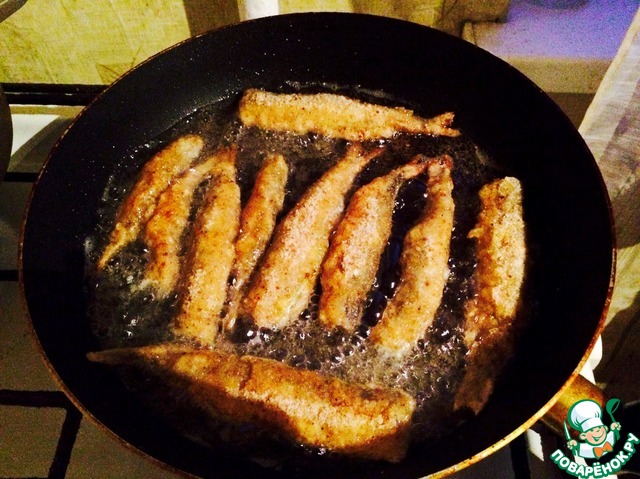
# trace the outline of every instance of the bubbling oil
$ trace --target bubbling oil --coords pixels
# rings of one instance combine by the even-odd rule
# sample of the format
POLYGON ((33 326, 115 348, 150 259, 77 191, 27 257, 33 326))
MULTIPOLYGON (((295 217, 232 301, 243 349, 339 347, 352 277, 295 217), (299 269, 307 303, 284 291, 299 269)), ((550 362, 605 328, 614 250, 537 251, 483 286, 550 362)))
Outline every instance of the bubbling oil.
MULTIPOLYGON (((317 312, 321 292, 319 283, 307 307, 297 320, 279 330, 260 328, 249 318, 239 317, 231 334, 221 333, 215 348, 240 355, 252 355, 274 359, 296 368, 303 368, 362 384, 375 384, 404 389, 416 399, 417 407, 414 417, 414 437, 421 439, 437 436, 451 428, 453 394, 463 371, 465 349, 462 340, 463 305, 470 293, 470 283, 475 259, 472 245, 466 237, 479 212, 478 189, 498 175, 495 169, 471 140, 463 135, 453 138, 418 135, 400 135, 394 138, 365 145, 369 147, 384 145, 386 150, 357 177, 353 190, 407 162, 417 153, 428 156, 449 155, 455 160, 452 174, 456 207, 447 285, 434 322, 425 335, 401 361, 380 356, 366 341, 392 295, 401 275, 399 261, 404 235, 418 219, 428 199, 423 180, 410 180, 401 189, 395 204, 392 233, 387 243, 375 282, 368 296, 362 322, 352 334, 340 329, 327 331, 318 323, 317 312)), ((103 206, 95 233, 89 238, 88 263, 94 265, 108 238, 119 205, 129 192, 141 167, 157 151, 174 139, 186 133, 198 133, 206 139, 205 155, 226 144, 238 144, 237 174, 243 205, 249 197, 256 176, 265 157, 273 152, 283 154, 290 168, 282 217, 294 206, 306 189, 340 158, 346 149, 347 142, 311 134, 305 135, 265 131, 240 125, 235 115, 235 102, 229 100, 197 110, 152 142, 145 145, 121 161, 103 195, 103 206)), ((89 314, 93 330, 104 348, 138 346, 172 340, 168 326, 179 306, 179 292, 159 300, 152 291, 139 288, 149 254, 142 240, 137 240, 118 253, 108 267, 99 272, 90 267, 87 274, 89 314)), ((197 194, 192 211, 197 210, 202 194, 197 194)))

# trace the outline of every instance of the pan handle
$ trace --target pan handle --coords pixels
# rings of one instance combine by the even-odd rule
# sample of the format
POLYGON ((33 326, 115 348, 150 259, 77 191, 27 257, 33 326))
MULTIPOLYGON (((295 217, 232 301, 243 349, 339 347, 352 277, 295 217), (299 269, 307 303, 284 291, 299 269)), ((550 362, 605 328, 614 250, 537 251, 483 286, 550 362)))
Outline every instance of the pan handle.
MULTIPOLYGON (((603 419, 606 425, 609 419, 620 424, 620 437, 617 441, 611 455, 602 457, 600 462, 605 463, 615 457, 620 451, 628 456, 627 461, 618 472, 640 476, 640 445, 633 442, 625 450, 625 445, 629 440, 629 433, 636 438, 640 438, 640 401, 628 403, 620 409, 616 409, 618 402, 607 398, 603 391, 579 374, 565 390, 560 397, 543 417, 542 422, 560 436, 564 437, 566 433, 565 426, 570 408, 578 401, 585 399, 591 399, 600 404, 603 412, 603 419), (629 448, 633 448, 634 452, 629 455, 629 448), (615 419, 612 417, 615 411, 615 419)), ((571 428, 574 439, 578 439, 578 432, 571 428)))

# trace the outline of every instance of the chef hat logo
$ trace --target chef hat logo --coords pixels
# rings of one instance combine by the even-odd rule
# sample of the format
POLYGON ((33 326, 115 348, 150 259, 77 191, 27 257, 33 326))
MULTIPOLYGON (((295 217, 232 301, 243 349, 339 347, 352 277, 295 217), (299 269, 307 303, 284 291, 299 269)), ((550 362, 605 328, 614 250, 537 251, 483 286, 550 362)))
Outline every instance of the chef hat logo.
POLYGON ((584 433, 595 427, 602 426, 604 425, 602 421, 602 408, 598 403, 591 399, 587 399, 576 402, 570 409, 568 413, 568 418, 569 422, 573 428, 583 433, 584 433))

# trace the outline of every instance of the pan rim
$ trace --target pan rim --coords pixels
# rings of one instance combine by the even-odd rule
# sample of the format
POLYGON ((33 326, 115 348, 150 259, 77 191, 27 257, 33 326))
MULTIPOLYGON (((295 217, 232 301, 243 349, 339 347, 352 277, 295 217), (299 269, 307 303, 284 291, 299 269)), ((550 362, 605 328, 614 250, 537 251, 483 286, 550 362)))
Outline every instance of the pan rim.
MULTIPOLYGON (((63 379, 59 377, 40 342, 31 317, 24 288, 24 238, 26 233, 28 217, 37 186, 45 173, 48 165, 68 133, 80 119, 84 117, 94 104, 104 98, 111 90, 112 86, 118 84, 143 66, 153 63, 155 59, 162 56, 168 51, 177 49, 184 44, 188 44, 212 34, 216 34, 217 30, 213 32, 208 32, 183 41, 151 57, 123 75, 101 93, 79 114, 62 136, 47 158, 29 197, 22 224, 19 247, 19 277, 22 302, 29 317, 29 325, 47 364, 48 368, 52 371, 65 392, 79 409, 86 415, 93 418, 94 416, 65 384, 63 379)), ((553 404, 568 385, 577 375, 579 370, 584 364, 595 344, 596 338, 602 331, 612 292, 615 275, 615 236, 612 236, 613 245, 611 270, 606 301, 597 326, 596 332, 574 371, 565 382, 563 387, 550 399, 543 406, 534 416, 528 418, 520 427, 486 449, 479 452, 470 458, 475 460, 464 465, 469 465, 501 448, 523 432, 539 419, 553 404)), ((325 18, 348 15, 356 15, 364 17, 376 17, 371 15, 349 14, 330 14, 314 13, 312 14, 293 14, 281 16, 292 18, 307 18, 311 16, 318 18, 325 18)), ((611 205, 608 201, 607 206, 609 214, 611 232, 613 233, 613 218, 611 212, 611 205)), ((136 447, 131 446, 136 450, 173 469, 173 466, 164 463, 136 447)), ((122 442, 129 444, 109 428, 110 427, 102 425, 122 442)), ((458 464, 437 473, 450 473, 454 471, 458 464)), ((236 24, 223 27, 219 30, 236 29, 240 24, 236 24)), ((266 19, 259 19, 241 23, 264 23, 266 19)), ((406 23, 399 20, 385 19, 384 21, 406 23)), ((99 420, 95 419, 94 422, 102 424, 99 420)), ((447 35, 441 32, 436 33, 440 35, 447 35)), ((509 69, 516 70, 508 64, 509 69)), ((531 80, 525 79, 532 84, 531 80)))

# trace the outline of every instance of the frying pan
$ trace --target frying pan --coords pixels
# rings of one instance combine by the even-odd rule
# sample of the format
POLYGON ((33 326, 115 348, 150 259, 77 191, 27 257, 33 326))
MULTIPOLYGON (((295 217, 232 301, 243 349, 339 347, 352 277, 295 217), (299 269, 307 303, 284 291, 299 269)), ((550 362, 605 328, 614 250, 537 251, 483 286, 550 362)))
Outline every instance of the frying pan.
POLYGON ((415 477, 460 468, 500 448, 543 416, 577 374, 603 324, 613 283, 614 244, 608 199, 598 168, 585 143, 562 112, 540 89, 507 64, 468 43, 428 28, 397 20, 363 15, 330 13, 277 16, 231 26, 188 40, 162 53, 124 75, 84 110, 52 151, 33 190, 23 228, 20 275, 24 300, 46 361, 68 395, 84 413, 130 445, 167 466, 193 475, 218 478, 296 475, 307 477, 415 477), (530 279, 535 298, 528 306, 533 318, 509 367, 484 410, 437 441, 414 444, 401 464, 371 463, 305 468, 283 466, 279 471, 268 470, 240 456, 205 448, 178 434, 135 400, 112 371, 86 361, 86 353, 100 348, 87 323, 84 283, 84 241, 96 225, 101 198, 115 164, 198 108, 237 95, 249 86, 278 91, 296 84, 331 85, 381 91, 414 108, 423 117, 454 110, 455 124, 506 171, 522 180, 526 229, 533 248, 530 279))

